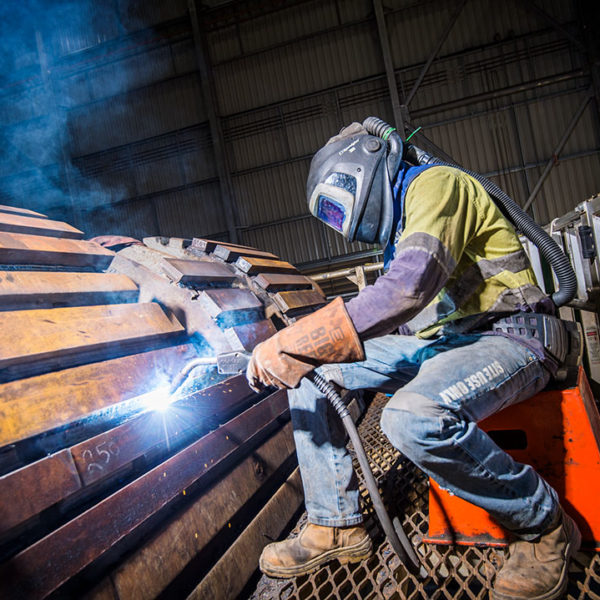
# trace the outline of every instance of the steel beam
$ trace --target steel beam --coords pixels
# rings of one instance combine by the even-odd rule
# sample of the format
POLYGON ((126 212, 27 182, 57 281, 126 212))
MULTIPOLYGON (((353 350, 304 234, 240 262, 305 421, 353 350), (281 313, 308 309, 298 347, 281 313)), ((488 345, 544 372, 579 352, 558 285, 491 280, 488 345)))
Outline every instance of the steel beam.
POLYGON ((232 243, 237 243, 238 239, 235 214, 233 187, 225 146, 225 142, 220 118, 217 112, 217 101, 213 75, 205 36, 202 28, 197 6, 197 0, 188 0, 188 8, 192 25, 194 45, 203 97, 208 117, 222 196, 228 228, 229 238, 232 243))
MULTIPOLYGON (((392 104, 394 123, 401 136, 405 137, 409 123, 408 102, 412 99, 430 66, 454 24, 467 0, 461 0, 457 9, 453 14, 449 24, 429 59, 421 72, 410 93, 407 101, 401 102, 396 81, 396 75, 391 54, 385 16, 383 10, 382 0, 373 0, 380 44, 384 61, 387 84, 392 104)), ((450 157, 421 133, 418 137, 428 146, 435 149, 438 155, 451 161, 450 157)), ((410 130, 414 131, 414 127, 410 126, 410 130)))
POLYGON ((356 261, 371 258, 379 258, 383 257, 383 251, 376 247, 375 249, 362 251, 359 252, 336 256, 329 259, 325 259, 305 262, 297 265, 298 270, 305 274, 316 269, 320 269, 356 260, 356 261))
POLYGON ((384 267, 384 262, 377 262, 375 263, 366 263, 366 264, 330 272, 321 273, 309 276, 312 280, 317 282, 331 280, 341 278, 345 278, 356 277, 358 268, 362 270, 363 279, 365 273, 380 270, 384 267))
POLYGON ((391 101, 394 123, 401 136, 404 137, 405 128, 403 110, 402 105, 398 91, 395 72, 390 47, 385 16, 383 10, 382 0, 373 0, 375 14, 380 45, 383 57, 387 83, 391 101))
MULTIPOLYGON (((547 86, 570 81, 587 75, 583 69, 575 69, 575 70, 564 72, 541 79, 536 79, 506 87, 465 97, 455 100, 417 110, 412 116, 425 116, 456 108, 463 108, 471 104, 499 98, 505 96, 531 90, 535 90, 547 86)), ((530 101, 537 101, 539 98, 534 98, 530 101)))
POLYGON ((465 5, 468 0, 460 0, 457 5, 455 10, 452 14, 450 19, 446 27, 438 40, 427 61, 423 67, 405 100, 404 104, 408 106, 412 100, 434 60, 437 56, 443 44, 446 40, 450 32, 455 24, 465 5))
POLYGON ((554 166, 558 162, 558 158, 561 152, 571 135, 588 104, 591 101, 593 93, 590 88, 586 94, 577 111, 573 116, 560 140, 546 164, 546 166, 525 204, 522 210, 527 211, 534 201, 543 184, 554 166))
POLYGON ((424 149, 429 150, 438 157, 449 163, 458 164, 453 158, 416 128, 412 123, 406 123, 407 131, 416 137, 424 147, 424 149))

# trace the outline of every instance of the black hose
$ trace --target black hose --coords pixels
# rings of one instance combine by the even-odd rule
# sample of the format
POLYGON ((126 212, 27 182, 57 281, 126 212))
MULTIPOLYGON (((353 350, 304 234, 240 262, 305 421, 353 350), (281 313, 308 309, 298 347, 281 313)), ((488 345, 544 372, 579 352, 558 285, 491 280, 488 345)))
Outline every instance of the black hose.
MULTIPOLYGON (((411 162, 418 165, 430 164, 458 168, 478 181, 497 204, 504 214, 539 250, 541 254, 550 265, 557 277, 559 289, 551 295, 554 305, 560 307, 573 299, 577 291, 577 280, 569 260, 560 248, 548 234, 502 190, 495 184, 481 175, 458 165, 442 161, 413 145, 408 145, 405 151, 405 157, 411 162)), ((387 134, 391 140, 395 133, 386 133, 391 129, 390 125, 375 117, 368 117, 362 124, 368 132, 381 138, 387 134)))
POLYGON ((389 176, 391 182, 395 179, 400 167, 403 158, 404 144, 402 138, 394 128, 384 121, 376 117, 368 117, 363 123, 363 127, 370 133, 387 141, 388 145, 387 167, 389 176))
POLYGON ((420 570, 420 562, 407 536, 397 519, 394 520, 396 527, 392 523, 383 503, 379 490, 357 430, 346 406, 334 386, 320 375, 313 371, 306 376, 325 396, 336 410, 342 421, 353 445, 357 458, 362 470, 365 485, 369 493, 379 520, 390 544, 408 571, 417 576, 420 570))

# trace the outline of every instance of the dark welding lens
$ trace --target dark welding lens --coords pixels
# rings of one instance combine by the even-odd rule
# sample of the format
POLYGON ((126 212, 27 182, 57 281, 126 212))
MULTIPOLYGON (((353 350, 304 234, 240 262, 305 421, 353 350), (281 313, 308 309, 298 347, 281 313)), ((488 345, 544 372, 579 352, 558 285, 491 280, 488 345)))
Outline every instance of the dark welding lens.
POLYGON ((334 172, 328 176, 324 183, 346 190, 354 196, 356 195, 357 183, 356 178, 351 175, 344 173, 338 172, 334 172))
POLYGON ((346 210, 343 205, 331 198, 321 194, 318 198, 318 203, 317 218, 342 233, 345 218, 346 216, 346 210))

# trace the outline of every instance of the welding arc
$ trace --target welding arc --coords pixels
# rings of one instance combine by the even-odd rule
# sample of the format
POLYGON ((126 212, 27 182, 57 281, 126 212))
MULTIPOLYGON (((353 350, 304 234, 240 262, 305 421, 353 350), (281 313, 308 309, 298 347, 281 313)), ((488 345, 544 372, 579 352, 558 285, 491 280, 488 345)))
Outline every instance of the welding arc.
POLYGON ((386 510, 361 440, 355 425, 345 404, 333 385, 317 373, 313 371, 306 376, 327 398, 340 416, 352 443, 363 474, 364 482, 373 503, 377 516, 389 542, 400 560, 410 573, 414 575, 419 575, 420 569, 420 562, 411 544, 398 519, 394 519, 393 525, 386 510))

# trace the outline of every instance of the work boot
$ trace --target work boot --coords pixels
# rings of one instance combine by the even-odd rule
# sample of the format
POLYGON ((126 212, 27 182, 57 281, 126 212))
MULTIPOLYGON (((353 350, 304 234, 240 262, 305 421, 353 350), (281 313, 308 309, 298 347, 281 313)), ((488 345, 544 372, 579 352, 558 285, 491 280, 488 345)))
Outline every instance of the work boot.
POLYGON ((372 553, 372 542, 363 525, 351 527, 327 527, 308 523, 296 538, 270 544, 264 548, 259 561, 259 565, 262 572, 272 577, 289 578, 311 573, 330 560, 337 559, 342 563, 355 562, 368 558, 372 553))
POLYGON ((581 545, 581 535, 577 525, 562 509, 558 525, 533 542, 517 541, 509 544, 508 555, 495 580, 492 593, 492 600, 554 600, 562 597, 567 587, 569 561, 581 545))

